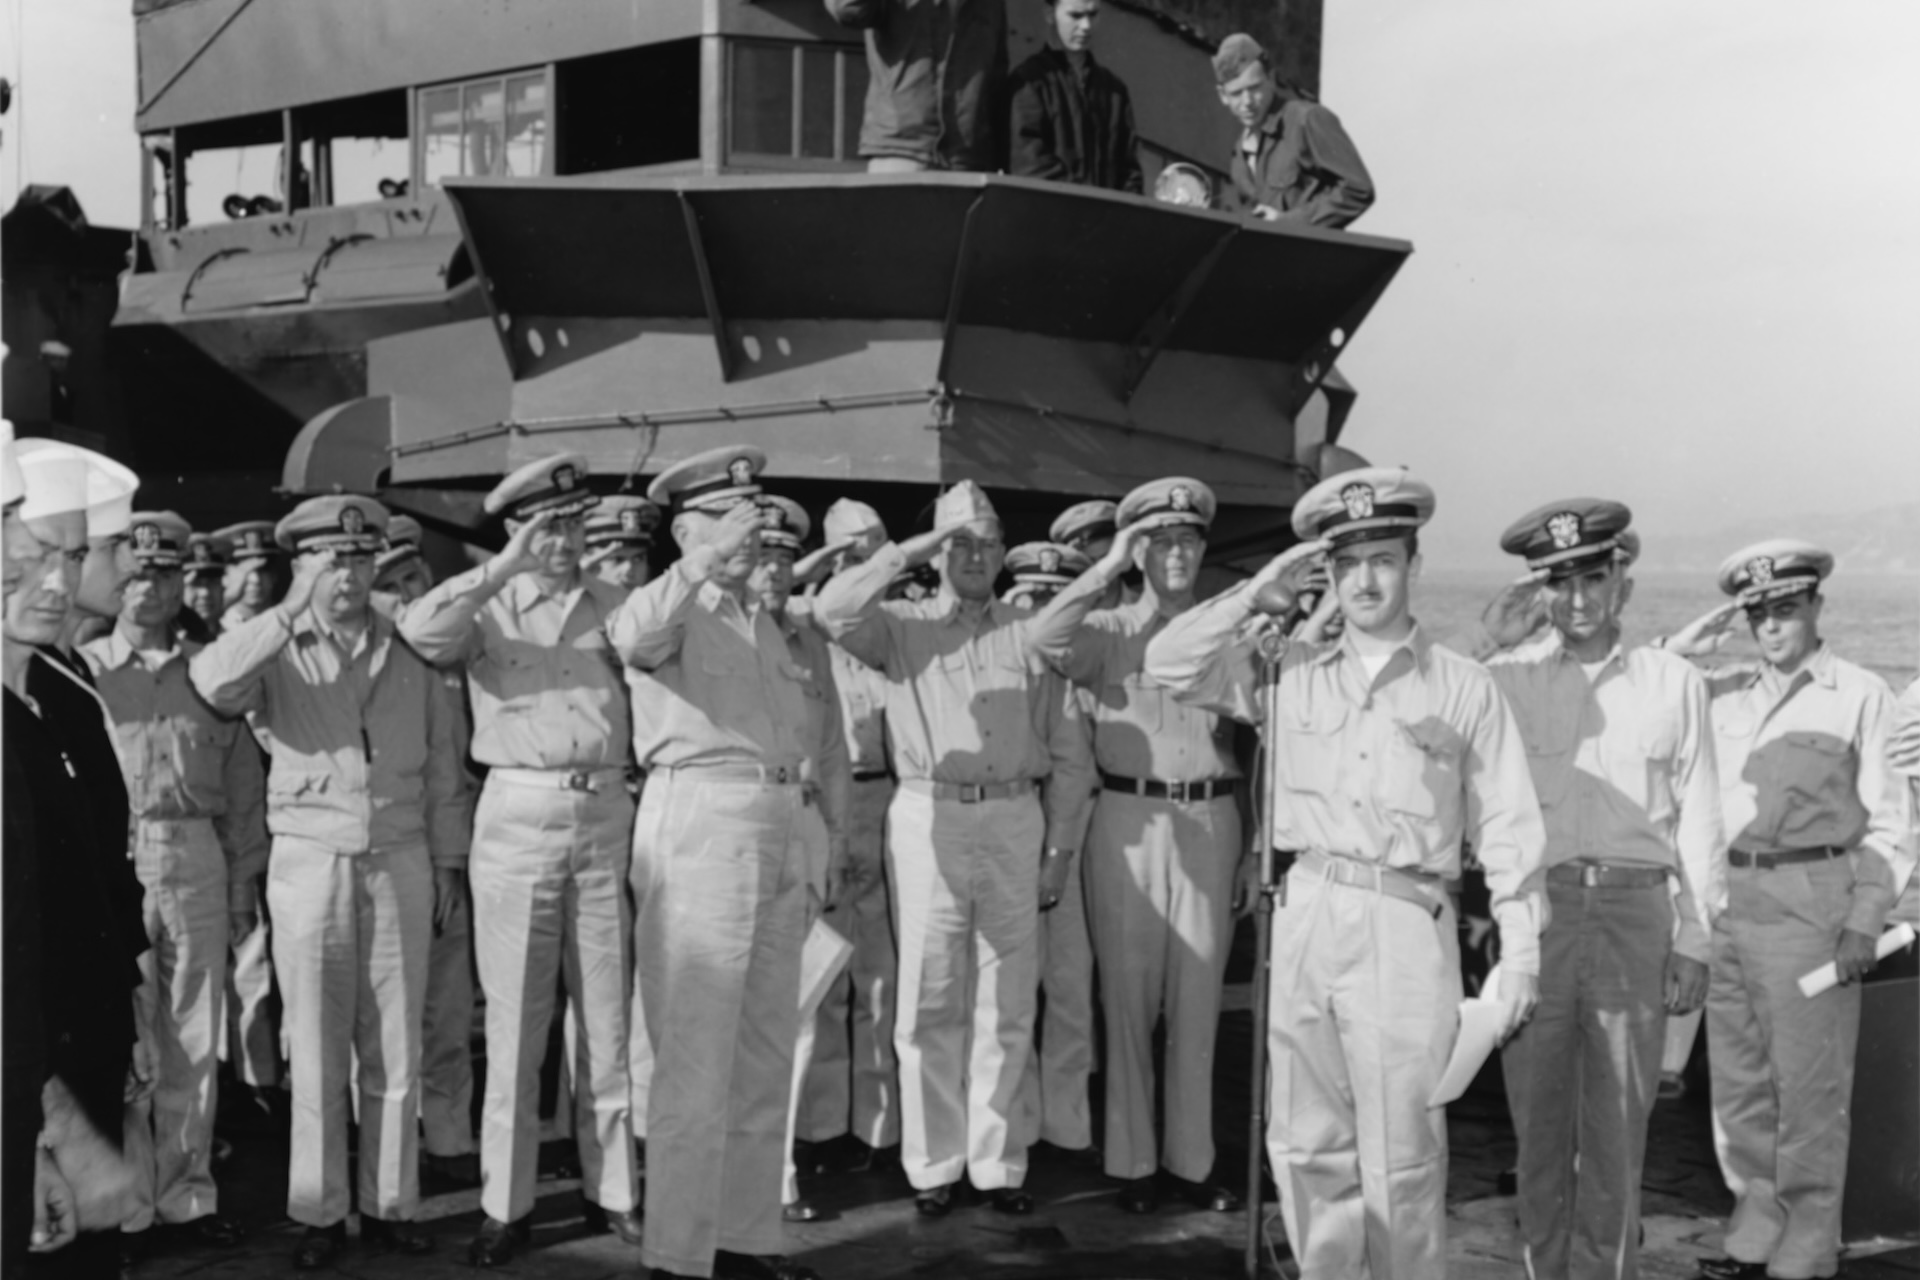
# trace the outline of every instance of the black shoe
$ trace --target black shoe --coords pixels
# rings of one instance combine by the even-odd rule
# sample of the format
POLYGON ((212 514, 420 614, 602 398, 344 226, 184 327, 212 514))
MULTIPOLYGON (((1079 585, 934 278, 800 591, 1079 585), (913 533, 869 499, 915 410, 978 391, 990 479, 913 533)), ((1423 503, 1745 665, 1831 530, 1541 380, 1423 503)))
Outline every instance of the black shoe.
POLYGON ((1020 1188, 1000 1188, 987 1192, 987 1200, 992 1210, 999 1213, 1017 1216, 1030 1215, 1034 1210, 1035 1204, 1032 1196, 1020 1188))
POLYGON ((159 1228, 153 1227, 134 1232, 121 1232, 117 1243, 120 1263, 123 1272, 132 1269, 155 1252, 159 1244, 157 1237, 163 1234, 159 1228))
POLYGON ((786 1223, 804 1223, 816 1221, 822 1216, 821 1210, 812 1202, 804 1196, 782 1207, 782 1218, 786 1223))
POLYGON ((643 1217, 640 1210, 610 1211, 592 1201, 583 1199, 583 1219, 589 1232, 596 1234, 615 1234, 625 1243, 637 1247, 641 1245, 643 1237, 643 1217))
POLYGON ((169 1244, 176 1242, 185 1247, 231 1248, 243 1243, 246 1233, 237 1223, 216 1214, 209 1214, 182 1224, 167 1224, 163 1230, 169 1244))
POLYGON ((474 1154, 442 1156, 422 1151, 420 1158, 420 1180, 424 1189, 430 1186, 447 1190, 464 1189, 479 1186, 481 1182, 478 1156, 474 1154))
POLYGON ((329 1266, 347 1242, 345 1222, 326 1227, 307 1226, 302 1234, 293 1256, 294 1270, 307 1271, 316 1270, 329 1266))
POLYGON ((505 1223, 488 1217, 468 1246, 467 1257, 471 1266, 489 1268, 502 1265, 511 1259, 517 1249, 528 1244, 531 1237, 530 1218, 523 1218, 513 1223, 505 1223))
POLYGON ((1162 1176, 1172 1192, 1180 1199, 1193 1207, 1203 1211, 1224 1213, 1237 1211, 1242 1205, 1240 1197, 1227 1188, 1217 1185, 1187 1180, 1163 1171, 1162 1176))
POLYGON ((1157 1179, 1150 1175, 1145 1177, 1128 1180, 1121 1187, 1119 1201, 1123 1210, 1129 1214, 1144 1215, 1154 1213, 1159 1205, 1159 1192, 1157 1179))
POLYGON ((915 1208, 920 1215, 930 1217, 943 1217, 949 1214, 958 1203, 960 1183, 954 1182, 939 1187, 918 1191, 915 1197, 915 1208))
POLYGON ((1765 1280, 1767 1269, 1765 1263, 1746 1262, 1728 1257, 1700 1259, 1698 1276, 1705 1280, 1765 1280))
POLYGON ((422 1256, 434 1251, 434 1238, 409 1221, 377 1219, 362 1213, 360 1235, 363 1247, 375 1252, 397 1254, 407 1256, 422 1256))
POLYGON ((817 1272, 780 1255, 755 1256, 720 1250, 714 1254, 713 1280, 821 1280, 817 1272))

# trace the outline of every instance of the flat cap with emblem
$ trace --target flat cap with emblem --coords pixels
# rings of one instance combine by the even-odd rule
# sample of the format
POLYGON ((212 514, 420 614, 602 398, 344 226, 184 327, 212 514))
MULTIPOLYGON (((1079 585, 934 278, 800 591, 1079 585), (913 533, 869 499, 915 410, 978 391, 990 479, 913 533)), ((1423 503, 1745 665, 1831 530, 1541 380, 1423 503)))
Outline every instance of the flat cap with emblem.
POLYGON ((587 519, 585 527, 586 543, 589 548, 607 548, 623 546, 651 547, 660 518, 660 509, 655 503, 634 495, 618 494, 603 498, 587 519))
POLYGON ((1500 547, 1506 553, 1523 557, 1529 570, 1545 574, 1550 581, 1573 577, 1610 563, 1631 561, 1638 553, 1638 537, 1628 538, 1627 529, 1632 517, 1629 508, 1619 502, 1593 498, 1573 498, 1546 504, 1515 521, 1501 536, 1500 547))
POLYGON ((1071 506, 1054 520, 1049 529, 1049 540, 1057 544, 1075 547, 1084 551, 1091 543, 1113 539, 1117 525, 1117 504, 1109 499, 1088 500, 1071 506))
POLYGON ((275 526, 275 539, 281 547, 295 554, 324 551, 377 554, 385 544, 385 530, 389 520, 387 509, 375 499, 353 494, 339 494, 313 498, 301 503, 275 526))
POLYGON ((537 460, 524 465, 508 475, 487 495, 482 507, 488 515, 504 515, 509 519, 526 520, 550 511, 556 518, 580 514, 596 506, 600 500, 587 486, 589 468, 582 455, 566 453, 537 460))
POLYGON ((1019 545, 1009 551, 1004 566, 1017 583, 1065 587, 1090 568, 1092 562, 1086 554, 1072 547, 1050 542, 1033 542, 1019 545))
POLYGON ((744 502, 756 499, 762 491, 756 479, 767 465, 763 451, 746 445, 724 446, 694 455, 666 469, 648 486, 647 499, 676 513, 697 511, 718 515, 744 502))
POLYGON ((130 530, 130 541, 134 558, 141 567, 180 568, 185 562, 192 531, 187 521, 175 512, 134 512, 130 530))
POLYGON ((230 550, 226 541, 217 534, 191 533, 182 567, 189 577, 204 574, 223 574, 231 562, 230 550))
POLYGON ((216 531, 214 536, 229 548, 234 565, 245 565, 265 561, 281 555, 283 550, 276 541, 274 521, 257 520, 237 523, 216 531))
POLYGON ((411 558, 419 558, 422 528, 418 521, 412 517, 399 513, 393 513, 388 521, 385 532, 385 548, 376 559, 376 572, 382 572, 411 558))
POLYGON ((1734 554, 1721 566, 1717 578, 1720 589, 1746 607, 1799 593, 1815 591, 1834 569, 1835 560, 1832 554, 1809 542, 1793 539, 1771 539, 1750 546, 1734 554))
POLYGON ((1336 546, 1414 533, 1432 517, 1436 505, 1432 489, 1402 468, 1371 467, 1346 472, 1322 481, 1307 492, 1294 507, 1291 526, 1300 539, 1323 539, 1336 546))
POLYGON ((762 495, 759 500, 764 513, 764 522, 761 534, 762 547, 787 550, 797 556, 811 531, 811 520, 804 508, 791 499, 776 495, 762 495))
POLYGON ((1136 488, 1123 497, 1115 512, 1115 522, 1119 528, 1127 528, 1142 521, 1150 521, 1156 527, 1191 526, 1208 529, 1217 509, 1217 500, 1211 488, 1202 482, 1187 477, 1171 477, 1150 482, 1136 488))

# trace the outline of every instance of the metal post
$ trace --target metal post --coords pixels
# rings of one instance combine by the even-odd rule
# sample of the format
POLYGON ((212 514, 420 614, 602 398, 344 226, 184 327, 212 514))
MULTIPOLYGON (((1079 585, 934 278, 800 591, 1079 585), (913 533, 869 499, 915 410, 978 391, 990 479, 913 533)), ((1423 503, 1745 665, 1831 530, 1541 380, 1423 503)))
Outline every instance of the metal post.
POLYGON ((1259 860, 1259 887, 1255 903, 1256 944, 1253 992, 1253 1037, 1249 1109, 1246 1205, 1248 1218, 1243 1262, 1246 1280, 1256 1280, 1260 1272, 1260 1250, 1262 1231, 1261 1170, 1265 1139, 1267 1051, 1273 922, 1281 891, 1271 836, 1278 796, 1277 773, 1273 765, 1277 734, 1278 686, 1284 635, 1276 618, 1261 640, 1261 724, 1256 795, 1256 855, 1259 860))

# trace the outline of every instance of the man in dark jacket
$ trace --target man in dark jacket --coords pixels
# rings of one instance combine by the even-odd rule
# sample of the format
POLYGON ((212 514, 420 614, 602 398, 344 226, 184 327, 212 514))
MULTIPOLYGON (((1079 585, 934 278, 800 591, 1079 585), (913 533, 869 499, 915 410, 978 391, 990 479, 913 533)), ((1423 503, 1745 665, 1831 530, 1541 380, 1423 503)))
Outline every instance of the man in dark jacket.
POLYGON ((1094 27, 1101 12, 1101 0, 1048 0, 1057 45, 1051 43, 1026 61, 1013 73, 1011 100, 1011 172, 1017 175, 1139 193, 1143 186, 1132 107, 1125 83, 1095 61, 1090 47, 1094 27))
POLYGON ((1359 217, 1374 201, 1373 183, 1357 151, 1333 112, 1274 78, 1268 54, 1252 37, 1237 33, 1224 40, 1213 61, 1221 101, 1243 128, 1232 162, 1233 195, 1229 204, 1264 220, 1301 222, 1341 229, 1359 217))
POLYGON ((1002 96, 1007 72, 1005 0, 825 0, 827 11, 840 25, 865 31, 870 77, 859 149, 871 172, 910 172, 938 169, 992 171, 1002 166, 1002 96))

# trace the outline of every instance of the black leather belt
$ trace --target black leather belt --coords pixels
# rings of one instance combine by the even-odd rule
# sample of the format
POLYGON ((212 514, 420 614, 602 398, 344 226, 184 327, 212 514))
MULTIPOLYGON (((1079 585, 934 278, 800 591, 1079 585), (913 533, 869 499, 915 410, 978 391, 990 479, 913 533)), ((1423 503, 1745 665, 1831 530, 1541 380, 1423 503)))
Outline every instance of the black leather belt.
POLYGON ((1558 864, 1548 869, 1546 875, 1549 883, 1586 888, 1644 888, 1663 885, 1669 876, 1669 869, 1648 865, 1618 865, 1581 861, 1558 864))
POLYGON ((1737 868, 1751 868, 1765 870, 1787 865, 1825 861, 1845 856, 1848 851, 1835 845, 1802 849, 1765 852, 1752 852, 1736 848, 1730 849, 1727 856, 1730 865, 1737 868))
POLYGON ((1129 778, 1102 772, 1100 776, 1102 788, 1109 791, 1181 803, 1201 803, 1235 794, 1241 780, 1233 778, 1221 778, 1183 782, 1129 778))
POLYGON ((851 776, 853 782, 865 782, 891 779, 893 776, 890 770, 882 769, 878 770, 854 771, 851 776))

